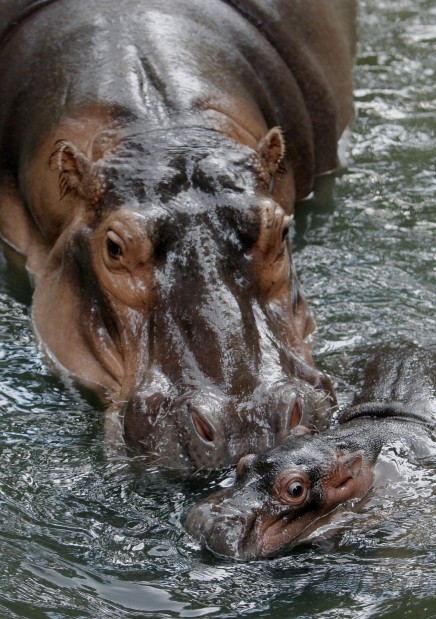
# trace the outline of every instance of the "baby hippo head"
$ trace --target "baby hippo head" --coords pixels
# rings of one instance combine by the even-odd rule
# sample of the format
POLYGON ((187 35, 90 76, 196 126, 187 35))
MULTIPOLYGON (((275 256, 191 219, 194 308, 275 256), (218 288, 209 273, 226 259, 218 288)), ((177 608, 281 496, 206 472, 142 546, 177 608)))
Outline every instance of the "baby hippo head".
POLYGON ((363 496, 372 484, 372 474, 370 466, 361 450, 344 448, 336 444, 331 433, 314 436, 304 426, 297 426, 278 447, 259 455, 247 455, 240 460, 236 468, 236 478, 233 486, 217 491, 190 509, 185 524, 187 531, 204 546, 218 555, 243 560, 274 556, 302 541, 328 519, 328 515, 339 505, 351 499, 363 496))

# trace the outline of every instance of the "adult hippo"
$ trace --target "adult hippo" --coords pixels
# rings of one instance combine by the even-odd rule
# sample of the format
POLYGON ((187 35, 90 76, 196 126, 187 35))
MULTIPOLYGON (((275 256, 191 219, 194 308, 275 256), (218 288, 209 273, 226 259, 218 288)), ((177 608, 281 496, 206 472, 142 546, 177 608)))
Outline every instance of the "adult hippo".
POLYGON ((315 175, 335 168, 337 140, 351 118, 351 47, 344 22, 348 1, 226 0, 44 0, 3 2, 1 8, 7 19, 0 50, 0 232, 7 245, 23 255, 35 286, 33 309, 35 331, 55 364, 100 393, 123 419, 125 434, 131 445, 174 467, 219 467, 236 462, 242 455, 271 447, 287 435, 293 410, 301 410, 305 424, 320 425, 334 398, 329 380, 313 366, 309 341, 315 324, 295 275, 286 234, 294 202, 310 193, 315 175))
POLYGON ((363 498, 368 490, 384 483, 385 471, 389 467, 389 460, 377 460, 382 450, 393 449, 396 454, 413 461, 420 457, 436 456, 436 347, 428 350, 410 348, 383 350, 367 367, 364 387, 354 406, 342 412, 339 418, 339 425, 317 435, 312 435, 305 426, 297 425, 281 445, 261 455, 246 455, 237 465, 235 482, 233 486, 217 491, 192 508, 188 513, 185 525, 188 531, 204 545, 217 554, 244 560, 272 556, 292 548, 330 520, 339 506, 351 500, 363 498))

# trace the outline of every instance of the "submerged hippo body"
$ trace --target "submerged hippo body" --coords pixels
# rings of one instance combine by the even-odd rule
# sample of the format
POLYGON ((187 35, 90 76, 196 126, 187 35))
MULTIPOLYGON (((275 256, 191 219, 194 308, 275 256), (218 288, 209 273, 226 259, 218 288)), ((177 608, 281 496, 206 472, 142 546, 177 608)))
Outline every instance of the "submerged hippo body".
POLYGON ((305 423, 319 427, 334 398, 329 380, 313 367, 309 341, 315 325, 295 275, 286 234, 294 202, 310 192, 315 175, 335 168, 337 141, 351 117, 350 45, 344 25, 349 0, 313 0, 309 2, 213 0, 52 0, 3 2, 0 8, 8 21, 0 45, 0 234, 8 246, 24 256, 35 286, 33 317, 36 332, 54 363, 100 393, 124 419, 125 434, 133 447, 157 456, 162 464, 177 467, 219 467, 235 462, 244 454, 273 446, 289 432, 293 408, 302 409, 305 423))
POLYGON ((338 426, 314 436, 303 426, 297 426, 280 446, 258 456, 245 456, 238 464, 234 485, 214 493, 192 508, 187 516, 186 525, 188 532, 216 554, 243 560, 271 556, 291 548, 327 522, 339 505, 364 496, 384 475, 383 464, 379 464, 375 474, 375 464, 382 449, 394 445, 396 451, 415 462, 420 457, 436 454, 436 347, 433 352, 387 350, 368 365, 365 384, 357 404, 341 413, 338 426))

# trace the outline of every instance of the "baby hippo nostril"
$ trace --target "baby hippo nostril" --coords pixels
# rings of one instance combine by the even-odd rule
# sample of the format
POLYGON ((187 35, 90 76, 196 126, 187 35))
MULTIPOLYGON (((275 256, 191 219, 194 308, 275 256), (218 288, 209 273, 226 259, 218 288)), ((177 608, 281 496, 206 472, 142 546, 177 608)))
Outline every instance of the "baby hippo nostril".
POLYGON ((200 413, 196 410, 191 410, 191 414, 194 426, 197 433, 202 439, 208 442, 214 442, 215 434, 213 430, 209 424, 200 413))

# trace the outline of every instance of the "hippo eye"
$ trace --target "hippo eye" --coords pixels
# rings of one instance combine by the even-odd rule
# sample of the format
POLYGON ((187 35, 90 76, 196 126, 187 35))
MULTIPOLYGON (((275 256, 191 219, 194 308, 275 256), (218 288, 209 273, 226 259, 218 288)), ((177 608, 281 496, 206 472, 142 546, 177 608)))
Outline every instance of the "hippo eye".
POLYGON ((288 234, 289 230, 289 217, 285 217, 282 229, 282 242, 284 242, 288 234))
POLYGON ((294 506, 300 505, 306 500, 309 490, 310 484, 306 475, 298 473, 297 475, 292 471, 287 470, 280 474, 275 480, 273 488, 273 495, 282 503, 294 506))
POLYGON ((109 254, 113 257, 118 257, 122 255, 122 251, 121 247, 109 239, 107 245, 109 254))
POLYGON ((123 255, 122 242, 121 238, 113 231, 109 230, 107 234, 107 250, 110 257, 115 259, 119 258, 123 255))
POLYGON ((295 497, 296 498, 300 497, 303 493, 304 492, 304 488, 301 482, 297 481, 293 482, 289 485, 288 491, 291 497, 295 497))

